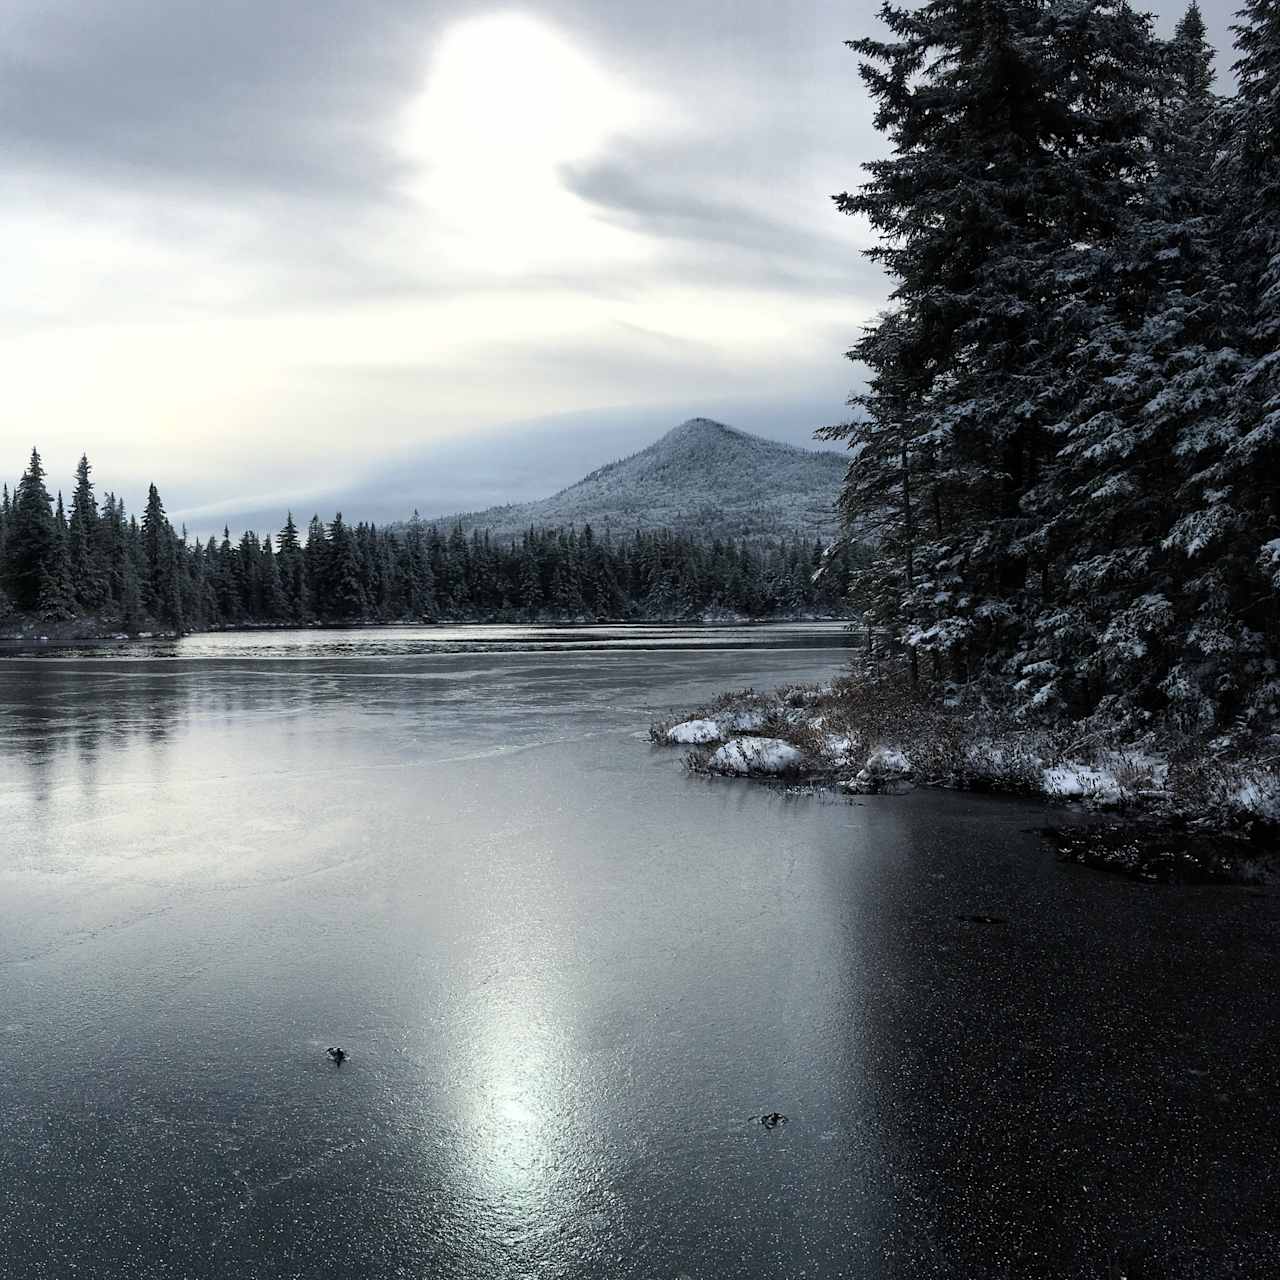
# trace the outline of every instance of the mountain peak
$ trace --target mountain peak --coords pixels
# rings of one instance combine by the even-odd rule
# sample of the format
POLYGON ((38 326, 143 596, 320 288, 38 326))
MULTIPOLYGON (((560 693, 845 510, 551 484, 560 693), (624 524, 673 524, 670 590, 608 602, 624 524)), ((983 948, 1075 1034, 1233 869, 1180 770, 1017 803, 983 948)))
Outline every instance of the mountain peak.
POLYGON ((498 536, 516 536, 531 525, 546 527, 590 524, 597 530, 621 535, 642 529, 668 528, 706 536, 755 539, 794 534, 830 537, 838 527, 834 508, 847 463, 838 453, 808 450, 741 431, 706 417, 694 417, 676 426, 642 451, 602 467, 546 500, 461 516, 464 529, 488 528, 498 536))
POLYGON ((702 417, 693 417, 673 428, 662 438, 672 440, 694 436, 708 436, 723 433, 734 434, 733 429, 717 421, 702 417))

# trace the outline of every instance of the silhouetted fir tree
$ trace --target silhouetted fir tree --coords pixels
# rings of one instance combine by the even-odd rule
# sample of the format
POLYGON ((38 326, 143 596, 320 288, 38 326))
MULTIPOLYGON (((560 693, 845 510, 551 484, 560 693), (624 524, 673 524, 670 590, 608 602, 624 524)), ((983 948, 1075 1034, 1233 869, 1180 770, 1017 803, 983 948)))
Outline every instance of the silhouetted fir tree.
POLYGON ((308 615, 312 618, 321 618, 327 615, 326 595, 329 576, 330 548, 325 529, 317 514, 313 514, 308 525, 308 533, 304 554, 305 576, 308 587, 308 615))
POLYGON ((68 524, 68 548, 76 599, 81 606, 91 612, 101 609, 109 598, 109 579, 103 556, 103 546, 99 531, 99 512, 91 478, 91 468, 87 456, 82 454, 77 465, 68 524))
POLYGON ((220 588, 220 540, 212 535, 205 542, 204 559, 205 596, 209 603, 208 612, 214 625, 221 626, 228 624, 223 611, 220 588))
POLYGON ((145 629, 148 619, 143 597, 143 583, 145 575, 145 561, 140 528, 135 517, 128 516, 123 502, 109 494, 104 501, 104 510, 109 508, 115 556, 113 563, 113 586, 118 578, 118 592, 113 595, 112 613, 121 628, 130 633, 145 629))
POLYGON ((170 533, 169 524, 156 486, 152 483, 149 487, 141 525, 144 571, 142 587, 144 605, 154 616, 159 614, 168 584, 165 580, 169 566, 169 559, 166 554, 166 545, 170 533))
POLYGON ((279 533, 277 553, 282 556, 287 556, 299 551, 301 546, 296 525, 291 510, 287 514, 286 523, 279 533))
POLYGON ((434 615, 435 609, 434 579, 429 556, 427 532, 416 509, 407 527, 402 542, 402 576, 405 586, 405 613, 412 618, 428 618, 434 615))
POLYGON ((286 524, 279 534, 277 557, 284 603, 285 617, 296 623, 306 621, 309 616, 308 596, 304 555, 291 510, 287 515, 286 524))
POLYGON ((495 559, 493 545, 488 531, 474 530, 469 551, 469 570, 468 590, 472 608, 487 614, 498 609, 501 593, 499 583, 500 571, 495 559))
POLYGON ((1177 96, 1184 103, 1205 102, 1211 94, 1214 79, 1213 64, 1214 52, 1208 42, 1208 33, 1199 4, 1192 0, 1177 24, 1166 54, 1166 64, 1173 79, 1177 96))
POLYGON ((108 491, 102 499, 94 533, 96 557, 104 577, 105 585, 105 597, 103 608, 109 614, 115 612, 120 598, 121 546, 122 539, 121 518, 114 493, 108 491))
POLYGON ((467 601, 467 575, 469 560, 469 550, 467 540, 460 524, 455 524, 450 530, 448 537, 439 549, 440 567, 435 573, 437 595, 444 610, 451 613, 457 613, 465 609, 467 601))
POLYGON ((237 597, 241 616, 247 620, 262 618, 265 613, 263 585, 261 567, 261 545, 256 533, 247 529, 242 535, 236 549, 234 560, 237 597))
POLYGON ((532 530, 522 536, 522 554, 520 560, 519 578, 516 590, 516 604, 527 619, 535 619, 543 607, 543 599, 534 534, 532 530))
POLYGON ((399 616, 403 607, 403 590, 399 575, 399 564, 391 539, 379 533, 375 524, 368 525, 366 554, 369 564, 369 573, 371 604, 375 617, 380 620, 392 620, 399 616))
POLYGON ((68 533, 61 492, 57 495, 53 542, 50 554, 42 566, 37 611, 40 617, 46 621, 55 622, 70 621, 77 613, 71 560, 68 548, 68 533))
POLYGON ((125 631, 132 634, 144 629, 145 613, 142 595, 141 579, 135 557, 129 555, 122 562, 120 593, 117 611, 120 624, 125 631))
POLYGON ((584 530, 583 562, 581 572, 581 591, 588 612, 596 619, 606 619, 620 616, 626 607, 614 573, 611 568, 607 549, 596 542, 589 524, 584 530))
POLYGON ((207 572, 209 548, 196 537, 188 546, 187 530, 184 525, 182 539, 184 572, 180 574, 183 615, 190 629, 205 629, 217 626, 220 622, 211 590, 207 572))
POLYGON ((7 617, 13 609, 13 605, 6 589, 6 549, 11 513, 11 502, 7 482, 0 492, 0 618, 7 617))
POLYGON ((28 466, 15 490, 6 538, 5 586, 16 607, 22 610, 34 610, 38 603, 43 575, 54 551, 55 527, 50 495, 45 485, 45 472, 38 450, 33 447, 28 466))
POLYGON ((116 617, 119 613, 119 605, 123 595, 124 560, 126 556, 124 507, 109 490, 104 496, 100 511, 98 526, 98 542, 101 556, 106 572, 108 591, 108 610, 116 617))
POLYGON ((284 621, 288 616, 288 606, 279 569, 278 558, 275 554, 271 537, 263 539, 261 549, 261 593, 263 608, 261 617, 265 620, 275 622, 284 621))
POLYGON ((328 535, 329 550, 324 600, 325 604, 324 615, 336 620, 351 621, 363 619, 367 606, 366 594, 361 579, 360 566, 353 537, 338 512, 329 527, 328 535))
POLYGON ((142 597, 145 610, 164 626, 181 632, 184 628, 175 536, 155 485, 150 483, 141 527, 142 577, 142 597))
POLYGON ((556 613, 575 618, 585 610, 575 567, 571 559, 565 555, 561 555, 553 571, 551 594, 551 603, 556 613))
POLYGON ((229 527, 224 526, 222 538, 210 551, 206 570, 210 590, 216 602, 216 614, 223 625, 235 624, 240 618, 240 608, 234 550, 230 540, 229 527))

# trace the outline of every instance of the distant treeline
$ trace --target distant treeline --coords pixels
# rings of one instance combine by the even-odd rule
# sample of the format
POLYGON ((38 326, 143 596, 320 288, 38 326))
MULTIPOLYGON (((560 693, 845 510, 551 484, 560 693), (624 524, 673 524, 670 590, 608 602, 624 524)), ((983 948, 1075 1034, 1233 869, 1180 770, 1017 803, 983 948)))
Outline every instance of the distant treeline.
POLYGON ((763 544, 689 538, 669 531, 641 533, 618 539, 596 537, 591 529, 533 529, 500 543, 487 534, 429 525, 417 517, 393 531, 365 523, 348 525, 338 513, 328 525, 313 516, 304 536, 290 514, 278 536, 193 540, 173 529, 154 484, 140 520, 127 514, 124 503, 109 492, 98 505, 87 457, 80 458, 69 509, 49 494, 39 453, 35 449, 13 495, 6 484, 0 502, 0 621, 17 613, 55 624, 93 618, 107 629, 134 632, 151 626, 183 632, 248 624, 425 620, 677 619, 721 612, 757 617, 842 611, 851 569, 849 550, 839 548, 824 558, 823 544, 794 538, 763 544))

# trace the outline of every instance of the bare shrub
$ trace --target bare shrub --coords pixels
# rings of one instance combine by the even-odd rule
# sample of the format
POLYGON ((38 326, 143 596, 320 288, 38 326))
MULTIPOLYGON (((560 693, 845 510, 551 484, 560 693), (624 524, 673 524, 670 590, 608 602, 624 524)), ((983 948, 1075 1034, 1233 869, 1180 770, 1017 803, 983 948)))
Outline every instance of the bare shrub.
POLYGON ((657 720, 651 723, 648 731, 651 742, 664 745, 668 743, 667 733, 678 724, 695 719, 714 719, 732 710, 759 708, 767 708, 770 703, 769 697, 748 687, 737 691, 728 691, 717 696, 708 704, 693 710, 679 712, 657 720))

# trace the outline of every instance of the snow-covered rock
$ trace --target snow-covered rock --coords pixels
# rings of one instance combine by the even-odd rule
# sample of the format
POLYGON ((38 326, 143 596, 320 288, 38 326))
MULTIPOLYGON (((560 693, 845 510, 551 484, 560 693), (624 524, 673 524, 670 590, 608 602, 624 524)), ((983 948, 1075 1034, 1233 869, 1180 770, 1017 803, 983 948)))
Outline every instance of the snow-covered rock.
POLYGON ((807 765, 806 756, 798 748, 782 739, 763 737, 737 737, 723 744, 712 756, 707 765, 709 772, 733 776, 781 777, 801 773, 807 765))
POLYGON ((871 752, 858 774, 844 786, 860 793, 898 794, 911 789, 912 766, 904 753, 894 748, 880 747, 871 752))
POLYGON ((668 742, 681 745, 704 745, 720 741, 725 736, 718 721, 711 719, 694 719, 677 724, 668 730, 666 736, 668 742))

